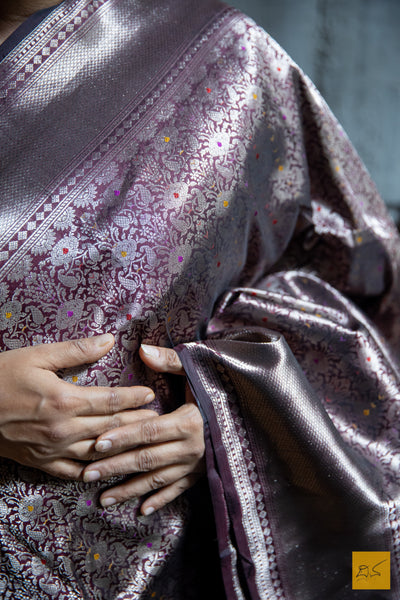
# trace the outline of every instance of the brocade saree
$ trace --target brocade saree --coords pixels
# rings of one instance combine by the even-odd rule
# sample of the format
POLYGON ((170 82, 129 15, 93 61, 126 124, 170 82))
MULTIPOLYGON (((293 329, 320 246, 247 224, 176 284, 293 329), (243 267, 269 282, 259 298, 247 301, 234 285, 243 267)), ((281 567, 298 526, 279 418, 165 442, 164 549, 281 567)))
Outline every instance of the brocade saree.
POLYGON ((394 600, 399 598, 400 504, 399 237, 374 186, 347 137, 312 84, 273 39, 242 14, 214 0, 64 0, 0 62, 0 338, 2 351, 110 332, 117 338, 115 348, 96 364, 63 372, 64 380, 81 385, 150 385, 157 393, 152 408, 163 414, 185 402, 180 378, 152 373, 138 358, 141 342, 177 348, 205 423, 207 478, 159 512, 141 517, 139 498, 103 511, 97 499, 110 484, 63 481, 3 458, 0 463, 1 599, 175 600, 209 598, 234 600, 394 600), (387 551, 391 561, 391 589, 371 590, 380 575, 353 573, 360 591, 352 588, 352 551, 387 551), (225 593, 212 578, 220 573, 225 593))

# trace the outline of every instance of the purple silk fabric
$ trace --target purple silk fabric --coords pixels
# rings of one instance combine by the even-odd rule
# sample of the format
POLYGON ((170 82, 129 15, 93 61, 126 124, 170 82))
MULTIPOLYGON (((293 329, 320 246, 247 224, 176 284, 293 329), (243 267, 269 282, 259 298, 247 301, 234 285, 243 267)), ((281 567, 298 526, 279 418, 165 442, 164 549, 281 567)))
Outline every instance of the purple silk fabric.
MULTIPOLYGON (((247 17, 214 1, 65 0, 0 65, 1 172, 0 183, 0 337, 2 351, 112 331, 116 338, 115 349, 93 366, 63 372, 65 380, 78 385, 151 385, 156 393, 155 410, 169 412, 185 401, 179 379, 150 372, 138 359, 140 342, 177 347, 205 420, 208 471, 226 596, 230 599, 301 600, 393 599, 399 596, 399 364, 399 241, 397 232, 358 156, 315 88, 279 46, 247 17), (351 551, 389 550, 392 558, 392 589, 370 592, 351 590, 351 551)), ((110 483, 65 482, 7 460, 1 460, 1 597, 116 600, 224 597, 211 582, 214 537, 205 482, 152 516, 138 514, 139 499, 102 511, 97 497, 110 483)))

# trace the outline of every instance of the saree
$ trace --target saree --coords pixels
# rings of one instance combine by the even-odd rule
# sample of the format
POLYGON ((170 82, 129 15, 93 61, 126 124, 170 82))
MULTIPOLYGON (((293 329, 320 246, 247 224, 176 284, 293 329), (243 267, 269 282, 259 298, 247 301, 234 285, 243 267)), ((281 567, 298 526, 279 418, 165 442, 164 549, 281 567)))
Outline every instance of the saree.
POLYGON ((0 342, 2 351, 110 332, 116 337, 115 347, 96 364, 63 371, 64 380, 80 385, 149 385, 157 395, 151 407, 164 414, 184 403, 184 390, 176 377, 150 372, 138 358, 140 343, 176 348, 204 420, 208 478, 153 515, 141 516, 139 498, 102 510, 99 493, 122 478, 100 483, 66 482, 3 458, 0 463, 1 598, 10 599, 110 600, 204 598, 236 600, 301 600, 394 599, 399 597, 400 538, 399 437, 400 392, 399 236, 371 179, 348 138, 311 82, 271 37, 240 12, 214 0, 64 0, 0 62, 0 342), (388 589, 373 589, 366 575, 352 585, 352 552, 390 552, 391 580, 388 589), (220 575, 224 588, 213 582, 220 575))

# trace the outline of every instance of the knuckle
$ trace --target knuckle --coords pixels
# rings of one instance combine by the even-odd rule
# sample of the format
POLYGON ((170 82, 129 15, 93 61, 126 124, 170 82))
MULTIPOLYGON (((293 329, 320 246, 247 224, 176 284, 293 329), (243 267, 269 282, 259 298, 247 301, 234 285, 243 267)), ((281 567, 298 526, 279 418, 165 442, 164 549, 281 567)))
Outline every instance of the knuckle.
POLYGON ((45 429, 45 435, 49 442, 57 444, 62 443, 67 437, 66 433, 65 428, 62 424, 57 423, 53 423, 45 429))
POLYGON ((118 412, 121 408, 121 400, 117 390, 117 388, 110 388, 109 390, 108 403, 108 410, 109 414, 114 414, 118 412))
POLYGON ((181 368, 181 362, 177 353, 172 349, 166 349, 166 361, 169 367, 181 368))
POLYGON ((116 414, 108 417, 106 430, 108 431, 114 429, 120 428, 122 424, 122 420, 120 415, 116 414))
POLYGON ((182 409, 183 413, 183 417, 181 425, 182 434, 191 436, 197 434, 202 433, 204 428, 203 419, 199 410, 196 405, 192 404, 188 404, 182 409))
POLYGON ((166 486, 167 482, 163 476, 159 473, 153 473, 149 479, 149 483, 151 490, 155 490, 166 486))
POLYGON ((141 424, 141 438, 144 444, 148 444, 157 441, 157 439, 160 434, 160 427, 156 418, 146 421, 141 424))
POLYGON ((70 341, 71 346, 71 350, 73 354, 77 354, 85 356, 92 353, 90 351, 91 349, 90 344, 86 338, 81 338, 74 340, 70 341))
POLYGON ((43 459, 48 459, 52 457, 54 453, 54 450, 48 446, 44 444, 37 444, 36 446, 31 448, 31 453, 33 458, 37 460, 37 461, 43 459))
POLYGON ((100 468, 101 476, 101 477, 107 479, 112 477, 119 476, 121 473, 121 469, 117 463, 110 463, 107 467, 106 469, 102 470, 100 468))
POLYGON ((189 451, 192 458, 197 459, 199 459, 203 457, 205 449, 205 446, 204 441, 199 439, 195 442, 197 443, 192 444, 189 451))
POLYGON ((65 413, 69 406, 70 402, 70 398, 69 394, 68 394, 63 391, 59 391, 52 395, 49 399, 52 410, 58 412, 65 413))
POLYGON ((147 449, 144 449, 139 451, 137 460, 138 466, 139 471, 144 472, 153 470, 156 465, 156 461, 153 452, 147 449))
POLYGON ((185 478, 182 479, 176 482, 176 490, 179 494, 185 491, 190 487, 189 483, 185 478))
POLYGON ((196 405, 192 404, 190 404, 189 406, 188 404, 190 422, 194 429, 197 430, 201 430, 203 431, 204 426, 203 419, 201 415, 200 411, 196 405))

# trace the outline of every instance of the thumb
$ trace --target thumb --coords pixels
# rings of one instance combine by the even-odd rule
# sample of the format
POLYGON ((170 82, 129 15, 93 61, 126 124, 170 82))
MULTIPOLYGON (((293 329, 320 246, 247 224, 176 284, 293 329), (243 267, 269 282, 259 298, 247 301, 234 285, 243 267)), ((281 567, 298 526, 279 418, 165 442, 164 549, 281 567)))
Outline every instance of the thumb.
POLYGON ((30 349, 36 353, 34 359, 36 366, 49 370, 55 371, 97 361, 109 351, 113 346, 115 342, 113 335, 109 333, 103 335, 84 338, 64 342, 60 342, 49 344, 41 344, 30 349))
POLYGON ((158 372, 164 372, 185 375, 181 362, 177 353, 173 349, 147 345, 142 343, 139 353, 144 363, 152 369, 158 372))

